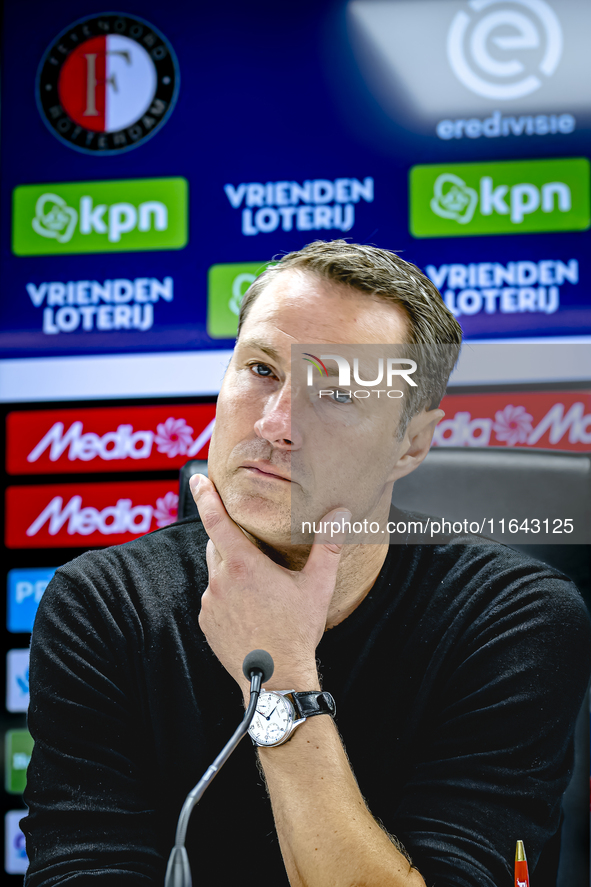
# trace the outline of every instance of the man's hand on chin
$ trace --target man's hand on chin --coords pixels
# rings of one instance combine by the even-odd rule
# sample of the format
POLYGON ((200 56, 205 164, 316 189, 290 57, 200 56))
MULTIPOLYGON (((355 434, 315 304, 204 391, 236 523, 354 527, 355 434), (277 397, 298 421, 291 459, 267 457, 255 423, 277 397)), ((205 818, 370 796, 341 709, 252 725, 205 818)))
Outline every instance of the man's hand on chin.
MULTIPOLYGON (((267 650, 274 659, 273 687, 283 689, 311 690, 319 687, 315 656, 316 649, 325 629, 328 609, 334 590, 342 546, 342 534, 325 543, 315 542, 305 567, 299 572, 291 571, 273 562, 250 541, 227 513, 213 483, 202 475, 194 475, 189 483, 209 540, 206 553, 210 582, 203 596, 199 623, 211 648, 227 670, 247 694, 248 686, 242 673, 242 662, 246 653, 259 648, 267 650)), ((335 509, 322 519, 341 523, 350 519, 350 513, 344 509, 335 509)))

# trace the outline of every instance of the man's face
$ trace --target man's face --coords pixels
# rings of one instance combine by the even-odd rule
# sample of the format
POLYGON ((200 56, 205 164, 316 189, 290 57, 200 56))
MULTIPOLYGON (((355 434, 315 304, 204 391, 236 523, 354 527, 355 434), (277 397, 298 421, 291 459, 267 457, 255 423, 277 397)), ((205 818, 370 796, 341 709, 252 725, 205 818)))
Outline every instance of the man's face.
MULTIPOLYGON (((217 417, 209 452, 209 472, 232 519, 255 537, 272 546, 290 544, 292 506, 295 501, 306 520, 319 521, 333 508, 345 505, 357 521, 378 513, 390 499, 393 473, 402 445, 395 435, 402 404, 399 400, 369 404, 365 399, 345 404, 318 400, 306 386, 306 363, 294 361, 298 378, 292 378, 292 345, 403 343, 407 337, 407 318, 396 306, 298 270, 290 268, 274 277, 250 308, 221 388, 217 406, 217 417)), ((337 389, 337 378, 324 383, 337 389)))

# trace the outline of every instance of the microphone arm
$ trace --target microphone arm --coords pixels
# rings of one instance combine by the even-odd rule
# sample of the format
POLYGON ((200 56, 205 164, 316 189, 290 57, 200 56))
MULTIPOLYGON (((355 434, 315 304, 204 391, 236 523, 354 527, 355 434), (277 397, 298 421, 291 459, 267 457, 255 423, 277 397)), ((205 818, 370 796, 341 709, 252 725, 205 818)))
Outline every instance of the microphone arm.
POLYGON ((242 721, 222 750, 203 775, 197 784, 188 795, 184 803, 178 820, 174 846, 169 857, 165 880, 165 887, 192 887, 191 871, 185 844, 188 823, 193 810, 210 784, 247 732, 255 712, 262 682, 270 679, 274 669, 273 659, 265 650, 255 650, 247 655, 243 663, 243 674, 251 681, 249 703, 242 721))

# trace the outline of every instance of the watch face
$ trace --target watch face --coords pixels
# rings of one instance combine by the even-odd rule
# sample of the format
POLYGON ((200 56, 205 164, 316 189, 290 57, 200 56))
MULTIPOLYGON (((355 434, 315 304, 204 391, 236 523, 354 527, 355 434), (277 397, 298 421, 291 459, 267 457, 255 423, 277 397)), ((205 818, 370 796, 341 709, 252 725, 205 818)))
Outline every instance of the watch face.
POLYGON ((294 720, 293 714, 293 707, 289 700, 278 694, 271 692, 263 691, 260 695, 255 713, 248 731, 250 735, 259 745, 272 746, 280 743, 289 733, 294 720))

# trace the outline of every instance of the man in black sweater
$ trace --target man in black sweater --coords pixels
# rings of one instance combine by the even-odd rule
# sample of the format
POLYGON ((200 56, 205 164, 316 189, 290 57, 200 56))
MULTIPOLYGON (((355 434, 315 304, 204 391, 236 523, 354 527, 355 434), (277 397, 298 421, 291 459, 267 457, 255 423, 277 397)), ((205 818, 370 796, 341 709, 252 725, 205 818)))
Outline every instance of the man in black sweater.
MULTIPOLYGON (((315 524, 371 521, 385 526, 394 482, 421 464, 442 411, 437 408, 459 348, 460 330, 430 282, 415 268, 389 252, 336 241, 290 254, 253 284, 242 305, 238 344, 221 388, 207 478, 192 479, 199 516, 119 547, 84 555, 59 570, 42 599, 32 641, 30 727, 35 743, 26 796, 31 811, 23 822, 31 862, 26 884, 161 884, 181 802, 237 724, 249 688, 240 670, 243 657, 251 648, 269 649, 277 666, 254 725, 259 741, 257 770, 253 747, 243 742, 193 816, 187 839, 195 881, 224 883, 246 878, 274 886, 496 887, 509 882, 515 840, 524 840, 533 869, 560 824, 560 800, 571 773, 573 727, 589 676, 591 643, 587 613, 574 587, 562 576, 495 543, 469 536, 439 539, 437 545, 391 545, 327 535, 293 544, 293 504, 315 524), (376 413, 326 377, 321 398, 295 379, 291 345, 330 342, 332 347, 416 342, 434 347, 396 408, 376 413), (278 690, 306 694, 306 704, 324 717, 309 716, 291 733, 278 690), (339 733, 321 691, 320 678, 337 703, 339 733)), ((305 703, 295 696, 291 713, 305 703)))

